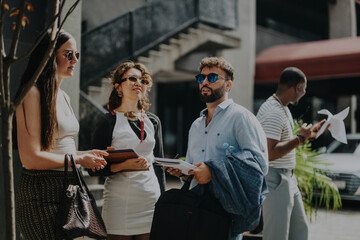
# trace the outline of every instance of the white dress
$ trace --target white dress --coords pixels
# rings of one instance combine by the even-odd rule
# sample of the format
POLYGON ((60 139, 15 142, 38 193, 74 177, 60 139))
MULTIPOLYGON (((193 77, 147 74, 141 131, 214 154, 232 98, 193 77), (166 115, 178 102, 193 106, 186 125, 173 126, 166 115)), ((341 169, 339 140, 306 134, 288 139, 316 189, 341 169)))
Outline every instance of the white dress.
MULTIPOLYGON (((160 195, 160 188, 152 164, 154 160, 153 151, 155 145, 154 132, 154 128, 152 123, 149 118, 145 115, 144 124, 144 129, 147 135, 141 144, 139 139, 136 135, 123 113, 116 112, 116 122, 114 128, 112 139, 112 146, 116 149, 132 148, 139 155, 144 157, 151 166, 148 171, 142 171, 120 172, 106 178, 104 193, 104 202, 102 214, 107 230, 108 234, 123 235, 135 235, 149 233, 151 226, 155 204, 160 195)), ((138 117, 140 120, 141 114, 138 117)))

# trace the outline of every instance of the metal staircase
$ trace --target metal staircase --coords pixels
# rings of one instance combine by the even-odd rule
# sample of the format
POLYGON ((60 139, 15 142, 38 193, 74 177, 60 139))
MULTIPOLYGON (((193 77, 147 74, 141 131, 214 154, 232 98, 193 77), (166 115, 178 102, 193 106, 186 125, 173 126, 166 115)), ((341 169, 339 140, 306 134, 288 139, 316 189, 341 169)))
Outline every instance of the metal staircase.
POLYGON ((168 42, 159 44, 158 49, 148 51, 148 56, 139 56, 136 60, 144 64, 151 70, 152 74, 155 74, 161 71, 167 71, 174 70, 174 64, 177 59, 199 49, 204 49, 208 48, 214 50, 218 49, 233 48, 239 47, 240 41, 237 37, 235 37, 230 34, 224 34, 224 31, 202 24, 198 24, 193 27, 188 28, 186 33, 181 33, 177 35, 177 38, 170 38, 168 42))
MULTIPOLYGON (((220 50, 218 49, 234 48, 239 47, 240 41, 238 37, 234 37, 231 33, 224 33, 224 31, 202 24, 197 24, 186 29, 186 32, 182 32, 162 43, 158 44, 156 48, 151 49, 145 52, 145 54, 141 55, 136 58, 136 61, 143 63, 149 69, 153 76, 162 71, 170 72, 175 70, 175 62, 180 58, 192 52, 203 49, 220 50)), ((99 85, 99 82, 95 85, 88 86, 87 90, 89 97, 101 105, 105 105, 106 104, 109 93, 110 86, 107 79, 103 79, 99 85)))
POLYGON ((100 79, 115 68, 118 64, 128 59, 134 60, 140 56, 146 57, 156 54, 156 52, 165 52, 174 46, 178 45, 172 53, 172 58, 175 59, 197 48, 202 48, 203 44, 215 40, 215 44, 210 45, 221 48, 229 48, 239 45, 239 40, 234 37, 229 41, 231 45, 217 46, 218 40, 221 40, 221 36, 227 34, 226 30, 234 30, 237 26, 237 0, 164 0, 162 1, 155 1, 127 13, 117 18, 82 35, 81 85, 83 89, 94 81, 100 79), (199 24, 208 25, 209 34, 205 33, 205 28, 198 29, 199 24))

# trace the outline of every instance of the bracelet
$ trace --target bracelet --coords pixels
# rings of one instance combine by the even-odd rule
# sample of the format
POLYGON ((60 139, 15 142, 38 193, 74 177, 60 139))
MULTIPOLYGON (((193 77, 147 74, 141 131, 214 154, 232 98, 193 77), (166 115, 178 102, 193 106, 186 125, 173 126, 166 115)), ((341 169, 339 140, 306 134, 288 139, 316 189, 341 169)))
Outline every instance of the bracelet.
POLYGON ((303 144, 305 143, 306 139, 302 134, 297 134, 297 137, 300 137, 301 139, 300 143, 303 144))

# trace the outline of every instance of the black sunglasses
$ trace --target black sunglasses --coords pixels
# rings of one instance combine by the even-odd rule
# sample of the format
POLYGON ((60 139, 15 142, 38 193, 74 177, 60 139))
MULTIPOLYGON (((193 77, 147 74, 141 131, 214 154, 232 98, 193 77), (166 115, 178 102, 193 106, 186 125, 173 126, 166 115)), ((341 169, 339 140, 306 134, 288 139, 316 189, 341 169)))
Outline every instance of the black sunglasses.
MULTIPOLYGON (((72 51, 67 51, 64 55, 67 59, 68 61, 72 61, 74 57, 74 52, 72 51)), ((79 52, 75 52, 75 56, 77 60, 79 60, 80 54, 79 52)))
POLYGON ((195 76, 196 80, 199 84, 203 83, 207 76, 208 81, 211 83, 213 83, 217 81, 219 75, 222 79, 226 80, 225 77, 222 76, 216 73, 211 73, 207 75, 203 74, 199 74, 195 76))
POLYGON ((120 84, 125 81, 128 80, 135 83, 135 82, 139 82, 143 85, 149 85, 150 81, 149 80, 144 78, 140 79, 137 78, 133 76, 131 76, 120 80, 118 83, 120 84))

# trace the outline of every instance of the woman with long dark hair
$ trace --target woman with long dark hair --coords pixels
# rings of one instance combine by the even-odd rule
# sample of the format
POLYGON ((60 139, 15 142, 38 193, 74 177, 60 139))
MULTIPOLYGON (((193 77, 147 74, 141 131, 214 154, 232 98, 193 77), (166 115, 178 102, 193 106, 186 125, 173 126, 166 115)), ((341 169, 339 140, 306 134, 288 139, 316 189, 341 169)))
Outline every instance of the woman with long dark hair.
MULTIPOLYGON (((36 83, 26 95, 23 102, 16 110, 16 129, 17 145, 23 169, 16 196, 16 218, 19 229, 25 239, 55 239, 55 221, 63 189, 64 165, 64 154, 72 154, 76 163, 86 168, 97 169, 102 169, 106 163, 102 156, 107 152, 95 150, 80 152, 76 151, 75 138, 78 134, 79 124, 70 105, 70 98, 60 87, 62 80, 68 77, 72 77, 74 68, 79 59, 75 39, 68 33, 61 29, 54 51, 36 83)), ((31 55, 26 69, 23 75, 18 92, 29 82, 42 59, 50 43, 50 34, 48 34, 35 49, 31 55)), ((70 183, 75 183, 75 176, 70 172, 70 183)))
POLYGON ((93 140, 93 148, 104 149, 111 146, 117 149, 133 149, 140 157, 127 160, 121 163, 109 164, 102 170, 94 172, 107 176, 105 184, 104 196, 103 217, 108 233, 108 240, 148 240, 149 236, 155 204, 165 185, 164 172, 161 167, 153 165, 154 156, 163 157, 163 148, 161 126, 159 118, 155 115, 147 111, 150 105, 148 98, 152 83, 151 77, 144 65, 128 61, 119 65, 115 70, 111 79, 113 87, 109 100, 108 108, 111 112, 106 114, 98 121, 93 140))

